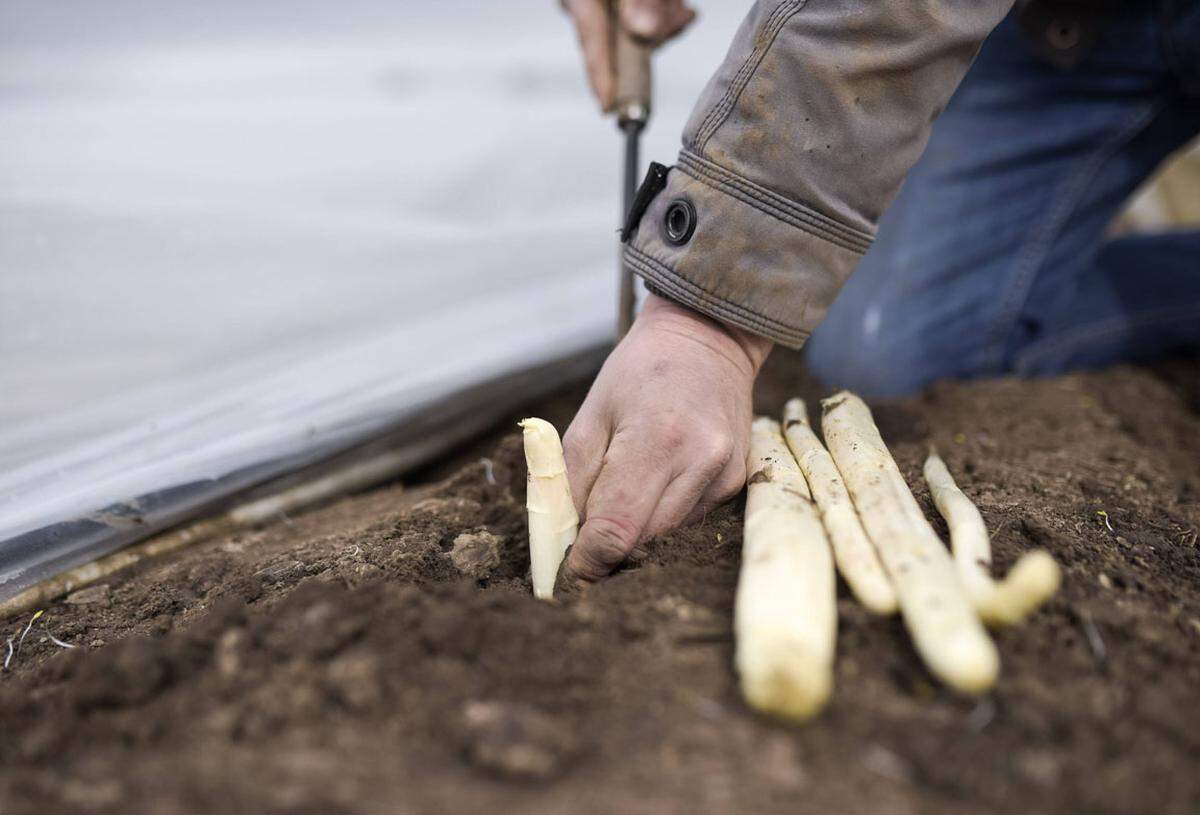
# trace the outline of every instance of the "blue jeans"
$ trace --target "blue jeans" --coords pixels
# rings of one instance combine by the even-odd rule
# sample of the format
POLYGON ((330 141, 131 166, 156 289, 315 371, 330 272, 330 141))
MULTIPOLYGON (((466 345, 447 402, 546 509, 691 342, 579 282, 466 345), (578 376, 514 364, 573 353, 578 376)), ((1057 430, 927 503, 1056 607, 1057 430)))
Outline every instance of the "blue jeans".
POLYGON ((810 340, 806 352, 809 368, 827 383, 878 396, 909 394, 938 378, 1046 374, 1156 356, 1175 349, 1200 347, 1200 231, 1106 238, 1107 226, 1131 193, 1171 153, 1200 131, 1200 2, 1161 3, 1122 4, 1082 66, 1069 70, 1055 69, 1035 56, 1011 17, 994 32, 935 127, 927 149, 883 219, 876 240, 810 340))

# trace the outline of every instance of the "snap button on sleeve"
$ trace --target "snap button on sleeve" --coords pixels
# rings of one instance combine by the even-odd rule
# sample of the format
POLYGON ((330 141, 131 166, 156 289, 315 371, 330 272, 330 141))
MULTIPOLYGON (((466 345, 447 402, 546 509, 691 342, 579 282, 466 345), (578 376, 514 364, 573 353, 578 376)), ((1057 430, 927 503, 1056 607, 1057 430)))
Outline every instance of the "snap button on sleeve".
POLYGON ((694 206, 690 201, 680 198, 671 202, 665 211, 662 223, 664 237, 667 242, 673 245, 679 246, 688 242, 694 234, 697 221, 697 214, 694 206))

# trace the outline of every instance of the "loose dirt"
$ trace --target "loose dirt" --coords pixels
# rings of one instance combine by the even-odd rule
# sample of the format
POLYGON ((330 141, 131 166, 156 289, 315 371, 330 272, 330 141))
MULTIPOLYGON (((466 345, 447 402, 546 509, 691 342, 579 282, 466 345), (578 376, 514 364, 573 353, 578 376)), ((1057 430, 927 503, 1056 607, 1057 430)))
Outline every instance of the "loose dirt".
MULTIPOLYGON (((1032 382, 1002 381, 940 385, 921 398, 873 404, 882 431, 929 516, 936 517, 918 471, 926 448, 933 442, 989 523, 1000 570, 1034 545, 1050 549, 1067 574, 1061 594, 1022 628, 997 636, 1004 667, 996 691, 980 701, 956 697, 925 673, 899 621, 869 618, 841 588, 836 692, 829 709, 808 727, 781 726, 753 715, 739 700, 732 668, 731 614, 741 538, 742 502, 734 501, 695 526, 654 541, 648 559, 558 605, 530 597, 523 510, 524 470, 516 427, 508 424, 464 458, 425 474, 424 484, 385 488, 144 565, 45 609, 0 677, 0 805, 5 813, 744 813, 1194 813, 1200 810, 1200 421, 1195 411, 1197 367, 1154 370, 1127 368, 1032 382)), ((790 354, 774 357, 756 395, 760 409, 776 413, 789 395, 821 396, 790 354)), ((583 392, 575 391, 529 410, 565 427, 583 392)), ((29 616, 0 621, 4 640, 25 630, 29 616)))

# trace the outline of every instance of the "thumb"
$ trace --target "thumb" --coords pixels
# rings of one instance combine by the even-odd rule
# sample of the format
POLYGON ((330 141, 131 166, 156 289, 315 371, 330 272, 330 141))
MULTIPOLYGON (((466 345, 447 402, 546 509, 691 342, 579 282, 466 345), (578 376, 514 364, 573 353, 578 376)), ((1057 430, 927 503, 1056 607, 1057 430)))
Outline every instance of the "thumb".
POLYGON ((569 577, 590 582, 602 579, 610 574, 626 560, 633 551, 641 535, 641 529, 637 523, 626 519, 617 519, 602 517, 590 517, 581 528, 575 543, 569 551, 566 568, 569 577))
POLYGON ((643 456, 629 455, 632 451, 627 450, 624 456, 611 448, 588 498, 585 522, 567 556, 566 571, 570 577, 587 581, 595 581, 607 576, 628 558, 640 541, 664 492, 670 476, 668 469, 656 466, 643 456))

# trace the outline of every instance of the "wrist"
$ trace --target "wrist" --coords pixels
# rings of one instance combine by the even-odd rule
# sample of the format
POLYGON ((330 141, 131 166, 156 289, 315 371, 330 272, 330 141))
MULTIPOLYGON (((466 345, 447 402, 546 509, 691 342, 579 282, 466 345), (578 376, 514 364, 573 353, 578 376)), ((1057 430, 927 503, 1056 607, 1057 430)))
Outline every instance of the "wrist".
POLYGON ((746 366, 751 376, 756 376, 775 345, 772 340, 716 320, 654 293, 649 293, 635 324, 639 327, 663 328, 686 335, 746 366))

